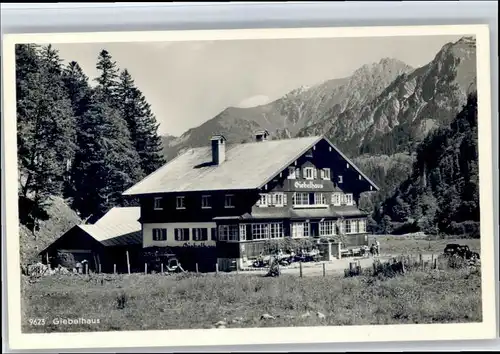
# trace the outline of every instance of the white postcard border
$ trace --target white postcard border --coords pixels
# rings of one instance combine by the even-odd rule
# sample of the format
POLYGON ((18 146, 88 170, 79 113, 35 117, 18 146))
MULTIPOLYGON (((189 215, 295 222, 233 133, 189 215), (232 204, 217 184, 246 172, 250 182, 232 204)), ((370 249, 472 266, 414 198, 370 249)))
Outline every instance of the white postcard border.
POLYGON ((496 337, 496 318, 493 204, 492 133, 489 26, 481 25, 394 26, 262 29, 155 31, 18 34, 6 34, 3 38, 2 68, 3 86, 2 156, 4 164, 4 183, 2 193, 4 197, 4 228, 7 263, 8 340, 11 349, 107 348, 140 347, 269 344, 352 342, 375 342, 398 341, 490 339, 496 337), (68 43, 178 41, 209 40, 244 40, 259 39, 399 36, 451 35, 450 34, 471 35, 476 36, 477 56, 477 66, 480 202, 482 293, 483 323, 445 324, 302 327, 234 329, 207 329, 101 332, 30 334, 21 333, 20 265, 17 196, 17 169, 16 107, 15 92, 15 43, 68 43))

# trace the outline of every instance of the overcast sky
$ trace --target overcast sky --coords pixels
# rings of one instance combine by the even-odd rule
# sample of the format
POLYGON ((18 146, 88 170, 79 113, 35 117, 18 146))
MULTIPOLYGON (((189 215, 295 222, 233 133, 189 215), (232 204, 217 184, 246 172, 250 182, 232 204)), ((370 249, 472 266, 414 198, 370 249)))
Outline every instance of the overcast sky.
POLYGON ((461 38, 456 36, 423 36, 419 37, 397 37, 263 40, 136 43, 96 43, 54 44, 65 61, 76 60, 89 77, 93 78, 98 74, 94 66, 100 49, 107 49, 120 69, 128 69, 140 90, 144 93, 160 125, 159 133, 179 136, 190 128, 200 125, 229 106, 249 106, 267 103, 302 85, 310 86, 330 79, 346 77, 362 65, 378 61, 386 57, 397 58, 414 67, 422 66, 431 61, 443 45, 461 38))

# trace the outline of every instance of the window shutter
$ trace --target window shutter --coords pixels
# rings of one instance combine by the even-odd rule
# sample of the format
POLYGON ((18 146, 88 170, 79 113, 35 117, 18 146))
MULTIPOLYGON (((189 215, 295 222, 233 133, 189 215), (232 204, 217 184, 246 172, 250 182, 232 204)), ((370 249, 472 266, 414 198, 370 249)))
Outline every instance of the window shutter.
POLYGON ((313 179, 317 179, 317 169, 315 168, 313 168, 313 179))

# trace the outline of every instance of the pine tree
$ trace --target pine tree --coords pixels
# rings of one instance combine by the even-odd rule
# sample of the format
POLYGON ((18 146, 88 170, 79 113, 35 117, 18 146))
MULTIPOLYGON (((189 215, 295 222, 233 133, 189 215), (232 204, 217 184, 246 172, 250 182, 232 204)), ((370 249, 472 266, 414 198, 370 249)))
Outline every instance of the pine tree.
POLYGON ((139 158, 131 142, 129 133, 125 122, 107 100, 103 90, 97 88, 90 103, 88 111, 84 115, 79 127, 81 131, 78 142, 79 150, 75 159, 74 179, 76 193, 74 201, 74 206, 83 217, 90 217, 90 222, 95 221, 114 206, 122 205, 127 202, 122 196, 122 192, 128 188, 142 176, 139 167, 139 158))
POLYGON ((96 67, 100 72, 100 76, 95 79, 99 85, 103 99, 112 105, 110 106, 116 107, 117 103, 117 98, 118 76, 119 70, 115 61, 112 60, 110 53, 106 50, 102 50, 99 54, 97 63, 96 67))
POLYGON ((161 137, 157 134, 158 124, 149 104, 143 94, 135 85, 130 73, 125 69, 120 75, 120 84, 117 91, 117 96, 120 103, 120 108, 121 114, 127 123, 130 132, 131 138, 140 159, 143 172, 147 175, 153 172, 163 165, 165 161, 162 155, 162 146, 161 137))
POLYGON ((18 77, 18 106, 17 110, 18 122, 19 149, 18 153, 20 178, 20 197, 33 201, 31 210, 20 210, 21 213, 27 213, 32 230, 36 231, 40 211, 49 203, 51 195, 60 195, 62 191, 64 173, 67 162, 72 156, 74 152, 75 124, 70 102, 63 87, 61 61, 56 50, 51 45, 41 48, 29 45, 18 47, 17 53, 18 77))
POLYGON ((63 80, 68 96, 71 101, 74 114, 77 117, 82 116, 87 110, 92 90, 89 84, 89 80, 77 62, 72 61, 64 68, 63 75, 63 80))
MULTIPOLYGON (((64 69, 62 78, 66 91, 71 103, 77 126, 82 123, 83 116, 89 108, 92 90, 89 84, 89 80, 77 62, 71 61, 64 69)), ((71 172, 74 167, 74 158, 72 161, 68 161, 66 175, 64 190, 64 196, 71 200, 75 194, 75 187, 71 177, 75 173, 71 172)), ((79 139, 80 129, 77 129, 75 144, 79 139)))

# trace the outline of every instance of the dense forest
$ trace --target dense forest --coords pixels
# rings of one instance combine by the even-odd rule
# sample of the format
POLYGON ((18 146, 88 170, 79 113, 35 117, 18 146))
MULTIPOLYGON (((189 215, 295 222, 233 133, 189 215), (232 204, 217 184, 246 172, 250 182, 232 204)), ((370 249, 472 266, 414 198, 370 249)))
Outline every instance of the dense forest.
POLYGON ((94 82, 87 77, 77 62, 64 64, 57 51, 51 45, 45 46, 25 44, 16 46, 17 124, 19 179, 19 209, 21 223, 36 234, 39 221, 46 217, 45 211, 53 197, 61 197, 81 218, 93 222, 114 206, 127 205, 135 201, 124 199, 120 193, 159 167, 164 163, 161 140, 157 133, 158 125, 149 105, 128 71, 119 69, 106 49, 101 51, 96 59, 96 65, 99 75, 94 82))
POLYGON ((479 237, 479 190, 477 112, 477 95, 474 93, 469 96, 466 104, 450 125, 437 129, 431 133, 417 146, 416 156, 410 176, 397 187, 392 195, 373 209, 372 230, 383 233, 404 233, 416 231, 422 231, 428 234, 436 234, 440 233, 461 235, 467 234, 479 237))

